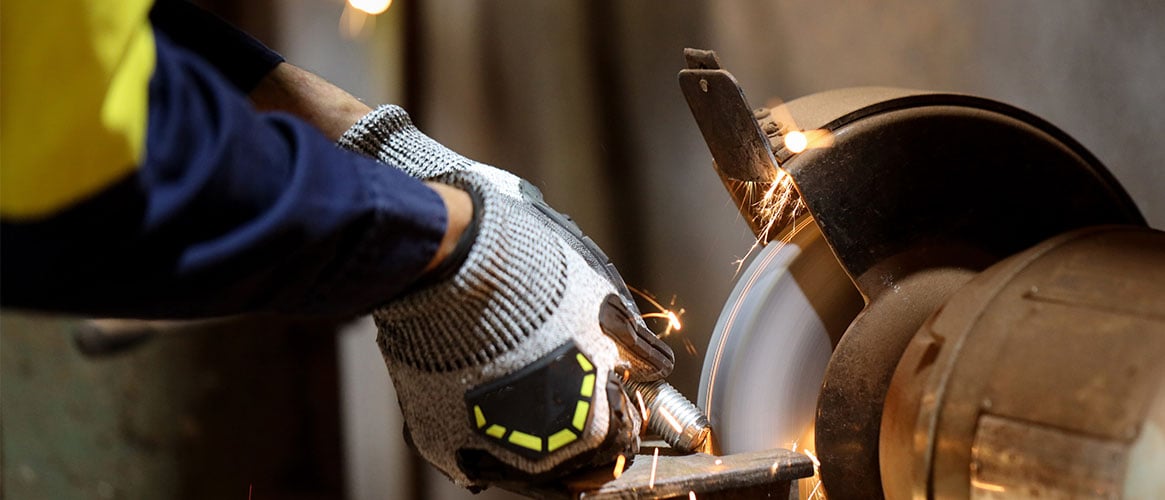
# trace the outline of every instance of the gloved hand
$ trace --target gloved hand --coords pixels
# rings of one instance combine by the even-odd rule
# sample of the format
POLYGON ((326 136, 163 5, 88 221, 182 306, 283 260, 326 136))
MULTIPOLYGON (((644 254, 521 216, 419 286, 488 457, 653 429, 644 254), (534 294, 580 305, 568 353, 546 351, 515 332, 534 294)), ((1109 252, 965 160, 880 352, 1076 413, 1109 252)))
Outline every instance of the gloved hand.
POLYGON ((379 328, 378 340, 399 398, 411 443, 422 455, 460 485, 476 489, 491 484, 522 490, 578 469, 611 463, 618 454, 637 452, 642 415, 623 388, 624 380, 649 381, 665 377, 673 367, 674 355, 644 324, 628 290, 606 256, 567 218, 547 207, 536 188, 510 173, 466 159, 420 133, 400 107, 384 106, 364 117, 341 137, 338 144, 397 166, 416 178, 446 183, 470 192, 476 208, 467 247, 449 276, 439 277, 373 313, 379 328))

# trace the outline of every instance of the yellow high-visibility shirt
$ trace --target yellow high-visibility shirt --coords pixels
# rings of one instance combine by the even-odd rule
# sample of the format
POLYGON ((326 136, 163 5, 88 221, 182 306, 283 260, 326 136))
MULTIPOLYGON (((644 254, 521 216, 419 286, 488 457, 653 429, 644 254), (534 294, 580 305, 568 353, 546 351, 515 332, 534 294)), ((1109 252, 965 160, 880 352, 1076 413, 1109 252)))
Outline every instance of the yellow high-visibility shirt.
POLYGON ((151 0, 5 0, 0 6, 0 164, 0 216, 10 220, 39 219, 95 194, 136 169, 144 156, 147 125, 148 85, 155 63, 155 46, 148 18, 151 0))

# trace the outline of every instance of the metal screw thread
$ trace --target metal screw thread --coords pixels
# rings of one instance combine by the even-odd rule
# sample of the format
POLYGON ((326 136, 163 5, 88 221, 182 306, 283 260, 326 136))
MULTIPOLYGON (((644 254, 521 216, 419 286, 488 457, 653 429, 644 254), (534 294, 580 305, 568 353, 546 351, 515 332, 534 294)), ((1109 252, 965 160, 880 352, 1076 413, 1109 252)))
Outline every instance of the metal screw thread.
POLYGON ((648 411, 647 424, 648 429, 658 434, 673 448, 683 452, 705 451, 710 429, 707 419, 703 412, 669 384, 661 380, 652 382, 627 382, 627 387, 633 392, 639 392, 648 411), (667 415, 671 416, 675 421, 669 421, 667 415))

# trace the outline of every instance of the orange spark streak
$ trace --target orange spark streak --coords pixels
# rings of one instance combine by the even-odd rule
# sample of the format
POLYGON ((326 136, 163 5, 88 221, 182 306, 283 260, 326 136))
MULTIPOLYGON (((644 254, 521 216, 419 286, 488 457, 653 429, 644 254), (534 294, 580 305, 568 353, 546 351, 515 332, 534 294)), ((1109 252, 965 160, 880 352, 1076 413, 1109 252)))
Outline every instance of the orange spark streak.
POLYGON ((996 484, 979 481, 978 479, 972 478, 971 485, 975 488, 981 489, 994 492, 1006 492, 1006 487, 996 484))
POLYGON ((685 346, 685 348, 690 355, 694 357, 698 355, 698 351, 694 344, 688 338, 684 337, 682 340, 685 346))
POLYGON ((624 455, 620 454, 616 460, 615 467, 613 471, 613 477, 617 479, 621 476, 624 470, 626 459, 624 455))
POLYGON ((803 453, 810 458, 813 464, 815 469, 820 469, 820 462, 813 452, 808 449, 803 449, 803 453))
POLYGON ((642 314, 642 318, 658 318, 667 319, 668 321, 667 332, 682 330, 682 325, 680 322, 676 313, 670 310, 667 310, 663 312, 642 314))
POLYGON ((656 475, 656 471, 658 463, 659 453, 659 449, 657 446, 654 451, 652 466, 649 483, 649 489, 654 489, 654 484, 656 475))
MULTIPOLYGON (((660 337, 665 337, 674 331, 678 331, 682 329, 682 323, 679 318, 685 312, 682 308, 678 310, 674 310, 664 306, 649 294, 634 287, 628 286, 629 290, 643 298, 652 306, 658 310, 657 312, 652 312, 640 315, 643 319, 650 318, 666 319, 667 323, 664 332, 658 335, 660 337)), ((673 296, 672 303, 673 308, 675 300, 673 296)))
POLYGON ((807 498, 812 499, 820 493, 820 489, 822 484, 820 480, 817 480, 816 484, 810 492, 807 498))
POLYGON ((815 480, 815 484, 806 499, 812 499, 820 493, 823 498, 825 496, 821 490, 820 469, 820 462, 814 453, 808 448, 802 450, 803 454, 810 458, 813 464, 814 473, 811 478, 815 480))

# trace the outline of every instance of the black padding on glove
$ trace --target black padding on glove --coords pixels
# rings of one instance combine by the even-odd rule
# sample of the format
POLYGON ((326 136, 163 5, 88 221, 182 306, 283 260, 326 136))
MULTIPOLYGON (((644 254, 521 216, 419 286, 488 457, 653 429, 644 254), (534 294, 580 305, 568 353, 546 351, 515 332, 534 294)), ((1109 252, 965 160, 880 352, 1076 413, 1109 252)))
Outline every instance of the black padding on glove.
POLYGON ((563 462, 552 470, 539 474, 532 474, 510 466, 487 451, 478 449, 461 449, 457 451, 457 463, 462 472, 475 482, 494 484, 505 489, 537 497, 544 496, 548 490, 559 490, 551 483, 574 471, 595 468, 613 463, 619 455, 633 457, 638 451, 638 439, 631 431, 631 412, 638 413, 638 409, 632 405, 617 376, 613 372, 609 377, 604 391, 609 403, 611 422, 619 422, 608 426, 610 430, 600 445, 563 462))
POLYGON ((630 376, 633 380, 652 381, 661 379, 670 374, 674 365, 674 354, 670 347, 645 326, 638 315, 628 310, 623 299, 614 294, 609 294, 601 307, 598 320, 600 327, 605 334, 612 338, 628 351, 635 354, 642 361, 650 364, 654 371, 639 370, 630 376))

